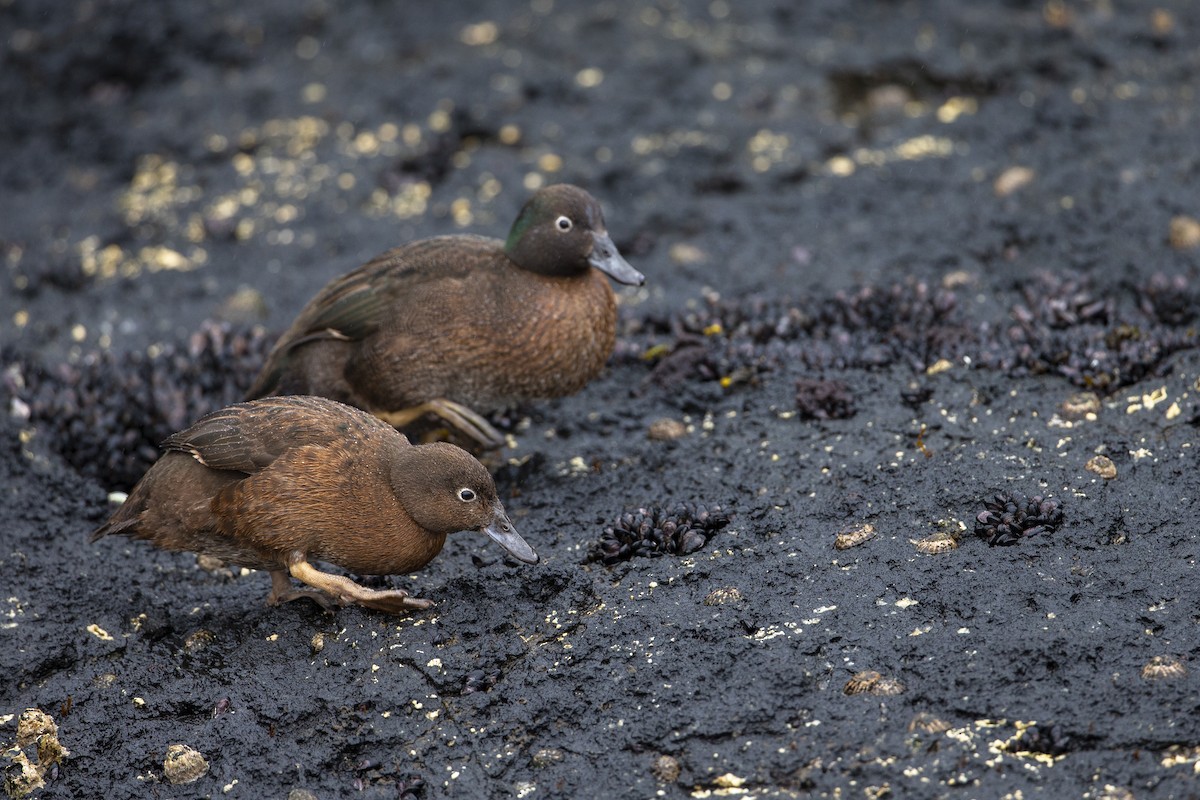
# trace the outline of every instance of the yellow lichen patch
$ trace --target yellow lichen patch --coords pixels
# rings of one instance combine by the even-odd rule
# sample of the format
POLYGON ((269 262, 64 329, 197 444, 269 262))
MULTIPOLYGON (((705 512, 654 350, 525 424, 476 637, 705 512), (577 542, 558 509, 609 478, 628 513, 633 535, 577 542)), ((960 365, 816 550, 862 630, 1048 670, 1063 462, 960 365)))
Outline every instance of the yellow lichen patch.
POLYGON ((481 46, 494 43, 499 37, 499 26, 491 20, 478 23, 466 25, 461 30, 459 35, 460 41, 470 46, 481 46))
POLYGON ((149 221, 165 222, 171 220, 176 209, 199 196, 201 189, 196 185, 181 185, 181 175, 186 172, 176 163, 168 160, 157 154, 148 154, 138 159, 133 177, 118 201, 126 223, 133 226, 149 221))
POLYGON ((1172 745, 1164 751, 1161 761, 1163 768, 1192 765, 1193 774, 1200 775, 1200 746, 1194 746, 1172 745))
POLYGON ((98 625, 93 623, 85 629, 94 636, 103 641, 113 641, 113 637, 106 631, 98 625))
POLYGON ((745 785, 746 780, 731 773, 726 773, 714 779, 714 784, 720 788, 739 788, 745 785))
POLYGON ((575 79, 576 84, 584 88, 592 88, 599 85, 604 80, 604 73, 600 68, 590 67, 581 70, 576 74, 575 79))
POLYGON ((1169 226, 1169 234, 1168 239, 1171 246, 1177 250, 1189 250, 1200 248, 1200 221, 1192 217, 1180 215, 1171 219, 1169 226))
POLYGON ((961 116, 975 114, 978 109, 978 102, 975 98, 967 97, 950 97, 937 109, 936 116, 941 123, 951 123, 955 121, 961 116))
POLYGON ((853 159, 843 155, 831 157, 827 163, 827 167, 831 174, 841 177, 847 177, 853 174, 856 169, 856 165, 853 159))
POLYGON ((656 360, 665 356, 670 353, 671 349, 670 345, 664 343, 652 346, 641 354, 641 359, 648 361, 656 360))
POLYGON ((954 142, 946 137, 936 137, 929 135, 922 135, 901 143, 894 148, 895 160, 920 160, 937 157, 946 157, 954 153, 954 142))
POLYGON ((707 260, 707 254, 700 248, 688 243, 677 243, 670 246, 669 255, 674 263, 683 265, 701 263, 707 260))
POLYGON ((751 166, 757 172, 766 172, 773 166, 783 161, 790 145, 790 139, 787 134, 777 133, 767 129, 761 129, 748 141, 747 148, 751 156, 751 166))
POLYGON ((999 197, 1006 197, 1032 183, 1037 174, 1031 168, 1020 166, 1014 166, 1006 169, 996 178, 993 184, 993 193, 999 197))
POLYGON ((430 184, 424 181, 404 184, 397 193, 390 196, 384 189, 376 189, 369 198, 367 212, 380 216, 391 213, 402 220, 422 215, 426 212, 432 192, 430 184))

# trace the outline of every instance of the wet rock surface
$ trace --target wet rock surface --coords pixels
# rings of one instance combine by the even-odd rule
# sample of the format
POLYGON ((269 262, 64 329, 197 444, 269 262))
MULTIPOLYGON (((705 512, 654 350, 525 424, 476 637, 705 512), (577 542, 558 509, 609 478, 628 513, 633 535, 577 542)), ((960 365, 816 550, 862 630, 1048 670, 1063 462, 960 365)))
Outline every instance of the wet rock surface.
POLYGON ((4 575, 0 743, 15 745, 20 714, 36 707, 53 717, 63 750, 37 797, 176 797, 164 769, 172 743, 185 742, 208 762, 190 797, 395 797, 902 796, 1191 797, 1200 756, 1200 629, 1196 626, 1198 317, 1196 40, 1200 9, 1188 3, 673 3, 465 2, 434 12, 378 3, 135 4, 113 0, 44 5, 18 0, 5 8, 0 77, 0 220, 0 574, 4 575), (88 544, 86 535, 151 461, 160 438, 241 394, 276 335, 322 284, 393 244, 461 230, 498 236, 534 187, 561 180, 581 184, 603 201, 614 241, 648 284, 623 291, 619 346, 605 374, 579 394, 495 420, 514 440, 491 460, 507 509, 544 562, 523 568, 462 533, 421 574, 372 579, 438 601, 434 610, 399 620, 351 607, 330 616, 309 605, 263 606, 267 578, 121 540, 88 544), (874 534, 838 550, 836 536, 869 525, 874 534))

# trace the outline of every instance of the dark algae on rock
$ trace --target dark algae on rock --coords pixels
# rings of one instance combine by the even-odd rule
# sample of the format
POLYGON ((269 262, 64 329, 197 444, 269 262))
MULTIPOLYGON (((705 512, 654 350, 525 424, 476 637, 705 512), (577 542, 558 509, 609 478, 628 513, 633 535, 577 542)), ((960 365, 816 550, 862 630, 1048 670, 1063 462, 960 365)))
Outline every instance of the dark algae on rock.
POLYGON ((203 4, 11 0, 0 11, 0 387, 0 762, 9 788, 41 798, 854 797, 1193 798, 1200 756, 1200 635, 1196 626, 1200 255, 1195 37, 1200 5, 1176 1, 960 3, 482 0, 440 5, 346 2, 203 4), (456 535, 420 570, 384 577, 320 566, 371 591, 404 590, 438 605, 403 617, 353 605, 329 613, 308 602, 265 607, 266 576, 117 538, 86 541, 159 456, 159 442, 243 398, 278 338, 325 286, 398 244, 474 234, 503 242, 522 203, 556 184, 576 185, 604 203, 615 249, 650 278, 642 287, 603 281, 615 304, 611 358, 571 393, 473 409, 503 440, 482 456, 512 523, 541 559, 525 569, 494 545, 456 535), (21 733, 28 708, 53 719, 58 750, 21 733))

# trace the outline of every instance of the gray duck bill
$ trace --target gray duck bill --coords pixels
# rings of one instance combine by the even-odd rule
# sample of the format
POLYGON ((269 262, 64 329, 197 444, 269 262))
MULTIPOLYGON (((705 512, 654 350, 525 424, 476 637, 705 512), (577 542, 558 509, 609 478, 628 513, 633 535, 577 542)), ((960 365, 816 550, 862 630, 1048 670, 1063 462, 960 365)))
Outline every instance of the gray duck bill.
POLYGON ((534 564, 539 562, 539 557, 529 544, 518 534, 502 507, 497 507, 495 518, 492 523, 483 529, 484 533, 499 544, 515 558, 523 563, 534 564))
POLYGON ((608 233, 595 232, 593 235, 595 239, 594 247, 588 259, 590 265, 603 272, 619 283, 631 285, 642 285, 645 281, 644 275, 630 265, 620 254, 608 233))

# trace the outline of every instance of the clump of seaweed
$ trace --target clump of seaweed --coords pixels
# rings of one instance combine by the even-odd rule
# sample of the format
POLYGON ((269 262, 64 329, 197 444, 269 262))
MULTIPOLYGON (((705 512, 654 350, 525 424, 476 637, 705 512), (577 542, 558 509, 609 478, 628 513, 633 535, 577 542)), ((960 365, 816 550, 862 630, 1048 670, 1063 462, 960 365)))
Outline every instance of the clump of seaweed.
POLYGON ((1138 288, 1139 307, 1144 314, 1165 325, 1178 326, 1188 325, 1196 318, 1197 308, 1200 301, 1184 275, 1168 276, 1162 273, 1156 273, 1138 288))
MULTIPOLYGON (((715 394, 686 393, 689 403, 704 405, 719 397, 719 391, 743 384, 758 386, 765 375, 906 366, 920 375, 938 361, 1003 371, 1012 375, 1056 374, 1083 388, 1108 393, 1169 370, 1168 356, 1200 344, 1196 331, 1188 327, 1200 314, 1200 293, 1186 276, 1155 275, 1139 286, 1101 287, 1087 273, 1036 273, 1011 301, 999 296, 984 304, 964 305, 951 289, 912 279, 887 286, 866 286, 824 297, 763 295, 725 299, 710 291, 695 308, 654 313, 630 322, 613 358, 619 363, 650 363, 652 370, 638 391, 656 386, 677 396, 680 383, 721 387, 715 394)), ((905 403, 919 403, 920 395, 904 396, 905 403)))
POLYGON ((1092 279, 1087 275, 1039 273, 1023 292, 1025 303, 1017 303, 1010 312, 1012 322, 997 339, 987 341, 975 360, 979 366, 1003 370, 1018 374, 1059 374, 1082 388, 1110 392, 1161 372, 1169 355, 1197 345, 1195 332, 1181 327, 1184 320, 1195 315, 1195 299, 1185 278, 1156 276, 1137 291, 1137 309, 1120 308, 1113 296, 1102 296, 1092 287, 1092 279))
POLYGON ((798 411, 802 419, 847 419, 854 416, 856 412, 854 397, 848 384, 839 380, 826 380, 810 378, 799 378, 796 382, 796 402, 798 411))
POLYGON ((259 369, 273 341, 260 329, 235 330, 227 323, 207 321, 182 345, 169 344, 146 351, 117 354, 107 350, 88 353, 77 363, 48 368, 21 360, 19 356, 4 354, 6 388, 12 395, 11 409, 33 426, 39 436, 82 474, 95 478, 110 488, 129 489, 159 456, 158 444, 169 435, 184 428, 204 414, 240 400, 259 369))
POLYGON ((703 548, 712 537, 730 522, 731 516, 719 506, 682 502, 666 508, 655 506, 621 514, 612 525, 605 528, 592 552, 592 558, 610 565, 637 557, 656 557, 664 555, 686 555, 703 548))
POLYGON ((1037 495, 1029 499, 1007 492, 1001 492, 984 501, 985 510, 976 514, 975 533, 993 546, 1006 546, 1015 544, 1022 539, 1044 532, 1051 532, 1060 527, 1064 518, 1061 501, 1037 495))

